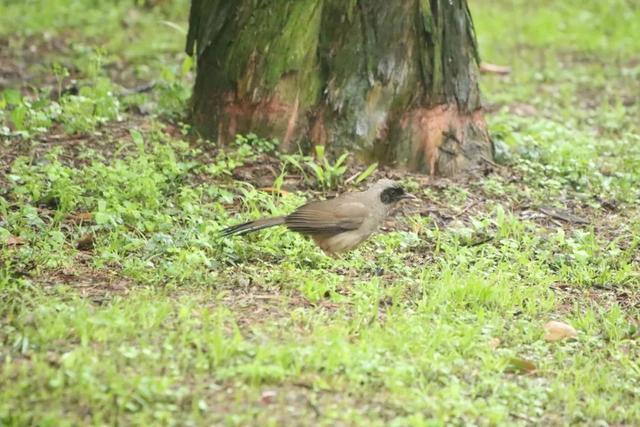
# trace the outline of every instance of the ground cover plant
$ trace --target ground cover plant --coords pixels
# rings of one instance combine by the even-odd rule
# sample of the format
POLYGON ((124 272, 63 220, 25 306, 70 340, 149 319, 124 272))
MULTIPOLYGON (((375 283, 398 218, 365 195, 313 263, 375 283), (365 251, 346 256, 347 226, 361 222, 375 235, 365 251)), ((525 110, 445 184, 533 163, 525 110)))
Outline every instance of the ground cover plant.
POLYGON ((471 1, 483 60, 512 67, 510 75, 483 75, 482 86, 497 162, 456 179, 429 178, 356 163, 353 158, 329 159, 275 153, 275 142, 255 135, 240 135, 225 148, 194 136, 185 113, 192 81, 192 61, 182 55, 189 1, 7 1, 0 5, 0 425, 398 425, 636 425, 640 423, 640 331, 640 58, 639 9, 630 2, 471 1), (303 237, 276 228, 243 238, 219 238, 221 228, 267 214, 284 215, 307 200, 366 185, 384 174, 402 181, 421 201, 404 205, 369 243, 337 260, 328 258, 303 237), (578 336, 556 342, 545 339, 545 325, 551 320, 572 325, 578 336))

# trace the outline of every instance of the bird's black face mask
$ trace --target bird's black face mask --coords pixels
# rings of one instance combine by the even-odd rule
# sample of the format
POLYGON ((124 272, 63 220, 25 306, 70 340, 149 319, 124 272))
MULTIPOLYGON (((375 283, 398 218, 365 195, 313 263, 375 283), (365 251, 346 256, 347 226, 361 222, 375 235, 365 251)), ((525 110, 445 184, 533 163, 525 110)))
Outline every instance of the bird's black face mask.
POLYGON ((385 204, 392 204, 397 202, 403 199, 407 198, 408 195, 402 187, 389 187, 382 191, 380 196, 381 201, 385 204))

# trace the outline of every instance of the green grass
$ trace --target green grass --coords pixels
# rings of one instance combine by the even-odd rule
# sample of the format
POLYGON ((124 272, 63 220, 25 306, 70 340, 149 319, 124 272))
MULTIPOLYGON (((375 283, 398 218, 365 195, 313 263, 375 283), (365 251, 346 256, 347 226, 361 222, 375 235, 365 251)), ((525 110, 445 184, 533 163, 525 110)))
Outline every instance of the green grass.
POLYGON ((471 1, 483 60, 513 67, 511 76, 482 76, 490 128, 499 148, 499 167, 486 177, 427 181, 408 175, 402 181, 423 200, 421 209, 406 207, 390 229, 338 261, 327 257, 303 237, 276 228, 242 238, 218 238, 221 228, 245 219, 288 213, 307 199, 305 192, 265 192, 254 175, 243 182, 243 170, 260 161, 271 161, 277 174, 267 184, 291 190, 284 177, 307 170, 306 189, 344 180, 337 165, 326 164, 327 182, 302 166, 308 159, 270 154, 274 144, 249 134, 224 150, 192 137, 180 118, 190 86, 190 64, 178 56, 184 38, 159 21, 184 25, 188 2, 165 2, 148 9, 128 2, 56 1, 11 2, 0 6, 1 37, 33 79, 26 85, 17 77, 0 100, 0 272, 0 425, 435 425, 635 425, 640 423, 639 323, 640 311, 640 159, 638 23, 640 11, 629 2, 577 2, 471 1), (543 340, 543 325, 550 320, 563 320, 579 330, 577 339, 552 343, 543 340), (540 213, 551 208, 567 210, 589 224, 572 223, 540 213), (157 83, 152 91, 129 94, 122 90, 152 79, 157 83), (42 53, 44 66, 24 53, 30 42, 42 53), (74 41, 79 51, 42 42, 47 39, 74 41), (75 83, 83 93, 64 92, 75 83))

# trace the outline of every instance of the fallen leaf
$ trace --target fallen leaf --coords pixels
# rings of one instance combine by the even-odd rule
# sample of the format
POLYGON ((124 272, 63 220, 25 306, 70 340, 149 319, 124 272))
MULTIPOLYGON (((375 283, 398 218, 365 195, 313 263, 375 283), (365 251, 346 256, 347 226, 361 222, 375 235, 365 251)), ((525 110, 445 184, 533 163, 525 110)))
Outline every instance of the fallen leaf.
POLYGON ((95 242, 95 235, 92 233, 88 233, 84 235, 77 241, 76 248, 79 250, 90 250, 94 248, 95 242))
POLYGON ((536 365, 532 362, 526 359, 517 357, 513 357, 508 359, 508 364, 505 370, 507 372, 521 374, 529 374, 534 373, 537 369, 536 365))
POLYGON ((520 103, 513 105, 510 107, 510 111, 516 115, 528 117, 538 115, 538 112, 536 108, 530 105, 521 103, 520 103))
POLYGON ((274 400, 277 395, 276 391, 270 390, 266 390, 268 391, 264 391, 261 395, 260 402, 263 404, 268 404, 273 403, 274 400))
POLYGON ((67 220, 73 223, 84 223, 93 222, 93 214, 90 212, 79 212, 81 213, 71 214, 67 215, 67 220))
POLYGON ((48 351, 46 355, 46 359, 48 363, 52 365, 57 367, 60 366, 61 358, 59 354, 55 352, 52 351, 48 351))
POLYGON ((545 333, 544 338, 547 341, 553 342, 558 341, 569 338, 573 338, 577 337, 577 331, 571 326, 563 322, 557 321, 548 321, 544 326, 545 333))
POLYGON ((288 191, 272 187, 261 187, 263 188, 259 188, 259 190, 272 193, 283 195, 286 195, 290 193, 288 191))
POLYGON ((17 236, 9 235, 5 242, 4 243, 8 246, 16 246, 25 244, 26 242, 25 240, 17 236))
POLYGON ((495 337, 490 340, 489 339, 488 346, 493 350, 494 350, 501 344, 501 340, 499 338, 495 337))

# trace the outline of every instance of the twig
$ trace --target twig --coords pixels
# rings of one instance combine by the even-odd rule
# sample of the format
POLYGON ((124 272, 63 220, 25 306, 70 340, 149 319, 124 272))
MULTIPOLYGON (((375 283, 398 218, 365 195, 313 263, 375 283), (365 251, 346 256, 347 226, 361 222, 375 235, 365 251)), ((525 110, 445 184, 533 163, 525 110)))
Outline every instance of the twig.
POLYGON ((538 210, 545 215, 551 218, 558 219, 571 223, 582 224, 589 224, 589 221, 585 219, 575 215, 567 211, 563 211, 558 209, 542 206, 538 210))
POLYGON ((467 243, 469 244, 463 243, 462 246, 469 247, 473 247, 481 245, 489 242, 493 240, 494 238, 494 236, 488 236, 483 239, 473 242, 467 243))
POLYGON ((456 218, 462 215, 475 206, 479 203, 478 201, 474 201, 468 205, 459 212, 455 214, 454 214, 452 218, 456 218))
POLYGON ((156 85, 156 81, 150 81, 152 82, 145 83, 141 85, 133 87, 134 88, 124 88, 121 92, 121 96, 126 96, 134 94, 148 92, 152 90, 156 85))
POLYGON ((505 166, 500 165, 489 159, 484 156, 482 156, 479 158, 488 164, 499 169, 505 169, 505 166))

